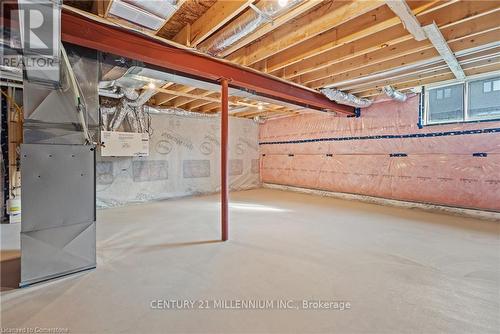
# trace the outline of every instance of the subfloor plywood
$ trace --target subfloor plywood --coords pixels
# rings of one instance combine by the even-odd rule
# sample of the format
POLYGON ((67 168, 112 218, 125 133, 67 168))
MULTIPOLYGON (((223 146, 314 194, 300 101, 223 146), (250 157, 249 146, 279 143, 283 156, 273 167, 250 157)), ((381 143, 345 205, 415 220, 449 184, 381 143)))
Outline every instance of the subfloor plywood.
MULTIPOLYGON (((231 193, 230 241, 223 243, 216 241, 219 236, 218 196, 206 196, 145 204, 99 211, 97 230, 98 269, 67 278, 22 289, 5 289, 1 295, 1 327, 66 327, 73 333, 241 333, 399 333, 408 332, 497 333, 500 323, 500 224, 415 210, 403 209, 269 189, 231 193), (155 310, 150 308, 151 301, 156 299, 225 300, 313 299, 350 301, 351 310, 155 310)), ((19 225, 2 225, 2 287, 9 277, 6 270, 14 270, 19 225)))

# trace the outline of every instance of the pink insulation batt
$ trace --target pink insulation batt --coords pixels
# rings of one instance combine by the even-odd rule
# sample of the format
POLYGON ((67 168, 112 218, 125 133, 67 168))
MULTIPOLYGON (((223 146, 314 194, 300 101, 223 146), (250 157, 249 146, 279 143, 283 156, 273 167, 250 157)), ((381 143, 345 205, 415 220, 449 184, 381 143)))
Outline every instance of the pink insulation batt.
POLYGON ((500 211, 500 122, 481 122, 426 126, 419 128, 419 96, 413 96, 404 103, 392 101, 377 103, 361 111, 361 117, 355 118, 338 117, 331 114, 318 112, 266 121, 260 128, 261 174, 262 182, 339 192, 359 194, 401 200, 487 210, 500 211))

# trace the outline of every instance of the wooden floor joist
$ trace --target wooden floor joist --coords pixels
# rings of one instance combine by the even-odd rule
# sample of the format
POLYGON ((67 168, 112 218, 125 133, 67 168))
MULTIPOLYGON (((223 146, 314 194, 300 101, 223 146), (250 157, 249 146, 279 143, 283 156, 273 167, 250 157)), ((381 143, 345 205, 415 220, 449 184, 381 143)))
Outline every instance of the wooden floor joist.
MULTIPOLYGON (((372 75, 391 71, 396 68, 419 64, 439 55, 430 41, 419 35, 419 28, 435 22, 453 53, 473 48, 479 48, 497 41, 500 27, 500 4, 496 1, 432 0, 403 1, 394 3, 383 0, 364 1, 304 0, 271 19, 267 18, 217 54, 230 62, 247 66, 253 69, 315 90, 336 86, 345 82, 363 82, 359 89, 350 89, 356 94, 371 96, 380 90, 380 84, 390 82, 374 76, 372 81, 367 81, 372 75)), ((261 2, 250 0, 210 0, 203 4, 192 3, 179 9, 174 23, 166 23, 169 27, 179 26, 179 19, 185 18, 184 26, 173 34, 171 28, 158 31, 157 37, 167 37, 190 47, 203 50, 223 34, 240 31, 242 18, 255 17, 257 12, 250 6, 263 7, 261 2), (194 10, 193 18, 189 20, 189 10, 194 10)), ((154 101, 164 107, 179 107, 198 112, 214 112, 219 110, 218 93, 179 85, 174 85, 156 95, 154 101)), ((433 82, 446 78, 449 73, 444 73, 442 69, 433 74, 423 68, 407 72, 403 82, 395 77, 393 83, 405 89, 408 85, 433 82)), ((271 111, 234 112, 240 117, 250 117, 255 114, 266 115, 281 110, 290 112, 293 108, 277 105, 266 105, 271 111)), ((479 73, 495 67, 491 65, 468 68, 465 73, 479 73)), ((109 20, 106 12, 113 0, 99 6, 99 14, 109 20)), ((256 106, 258 100, 243 102, 256 106)), ((234 98, 230 103, 242 102, 234 98)))

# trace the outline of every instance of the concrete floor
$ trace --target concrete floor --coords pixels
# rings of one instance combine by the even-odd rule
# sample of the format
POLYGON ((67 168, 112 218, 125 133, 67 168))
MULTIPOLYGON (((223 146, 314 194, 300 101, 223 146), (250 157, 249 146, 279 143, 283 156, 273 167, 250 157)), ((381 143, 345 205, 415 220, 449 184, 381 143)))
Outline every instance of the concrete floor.
POLYGON ((2 286, 8 285, 1 294, 1 327, 62 327, 76 333, 361 333, 498 333, 500 328, 500 224, 413 210, 384 207, 370 204, 264 189, 243 192, 232 193, 230 241, 225 243, 216 242, 219 235, 217 196, 190 198, 103 210, 98 213, 97 247, 98 268, 86 273, 22 289, 7 289, 17 279, 12 272, 16 267, 19 226, 2 225, 2 286), (342 300, 351 302, 350 310, 230 310, 215 309, 156 310, 150 308, 151 301, 156 299, 203 300, 278 300, 342 300))

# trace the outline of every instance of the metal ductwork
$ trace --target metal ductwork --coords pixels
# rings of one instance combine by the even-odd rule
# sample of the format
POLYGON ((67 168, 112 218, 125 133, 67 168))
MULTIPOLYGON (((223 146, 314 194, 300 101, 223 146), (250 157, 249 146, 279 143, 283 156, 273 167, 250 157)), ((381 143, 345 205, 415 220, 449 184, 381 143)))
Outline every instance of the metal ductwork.
POLYGON ((365 108, 370 106, 374 102, 370 99, 364 98, 360 98, 352 94, 339 91, 341 90, 325 88, 320 90, 327 98, 338 103, 355 107, 360 108, 365 108))
POLYGON ((0 77, 1 79, 10 80, 21 82, 23 81, 22 64, 22 62, 20 62, 21 66, 17 67, 0 65, 0 77))
POLYGON ((253 5, 250 6, 253 11, 248 13, 251 15, 243 15, 236 19, 232 24, 225 28, 214 38, 208 40, 209 45, 204 45, 200 47, 201 50, 210 54, 215 55, 234 44, 234 43, 250 34, 266 23, 272 22, 275 18, 301 3, 304 0, 290 0, 289 2, 275 1, 262 1, 258 7, 253 5))
POLYGON ((202 118, 218 118, 219 116, 218 114, 208 113, 200 113, 188 111, 184 109, 180 108, 172 107, 155 107, 146 105, 144 108, 144 112, 150 114, 173 115, 185 117, 202 118))
POLYGON ((15 39, 20 38, 22 47, 23 61, 24 79, 30 83, 49 88, 61 88, 63 84, 61 81, 61 71, 60 69, 62 61, 61 56, 61 16, 62 0, 43 1, 35 0, 24 0, 22 1, 17 1, 18 7, 19 30, 17 31, 18 35, 10 38, 15 39), (40 22, 27 21, 28 17, 23 13, 30 13, 29 19, 37 12, 41 17, 40 22), (36 33, 31 32, 31 25, 36 24, 36 33), (30 26, 30 33, 24 33, 23 28, 30 26), (50 23, 44 23, 43 17, 50 18, 50 23))
POLYGON ((102 101, 101 112, 101 121, 103 130, 108 130, 117 131, 122 125, 125 118, 127 118, 130 129, 134 132, 146 132, 147 128, 144 113, 144 105, 157 91, 153 88, 144 90, 140 95, 137 90, 130 88, 120 88, 118 89, 112 90, 108 93, 109 90, 99 90, 100 95, 108 98, 102 101))
POLYGON ((393 100, 400 102, 405 102, 407 99, 407 95, 393 88, 393 87, 389 85, 384 87, 382 89, 385 94, 393 100))
POLYGON ((263 124, 265 123, 265 119, 260 116, 255 116, 254 118, 253 116, 253 121, 258 124, 263 124))
POLYGON ((111 90, 101 89, 99 89, 99 96, 101 96, 118 99, 122 98, 124 95, 124 93, 115 89, 111 90))
POLYGON ((115 80, 99 82, 99 96, 101 96, 101 118, 102 130, 107 131, 116 131, 122 126, 125 119, 127 119, 130 130, 134 132, 140 132, 142 133, 147 131, 147 126, 145 118, 145 105, 152 96, 156 94, 157 88, 162 86, 167 82, 163 80, 130 74, 130 72, 142 68, 132 67, 115 80), (139 94, 139 90, 152 83, 153 87, 144 89, 139 94))
POLYGON ((109 14, 123 19, 140 26, 153 30, 159 30, 165 23, 179 8, 176 0, 113 0, 110 5, 109 14))

